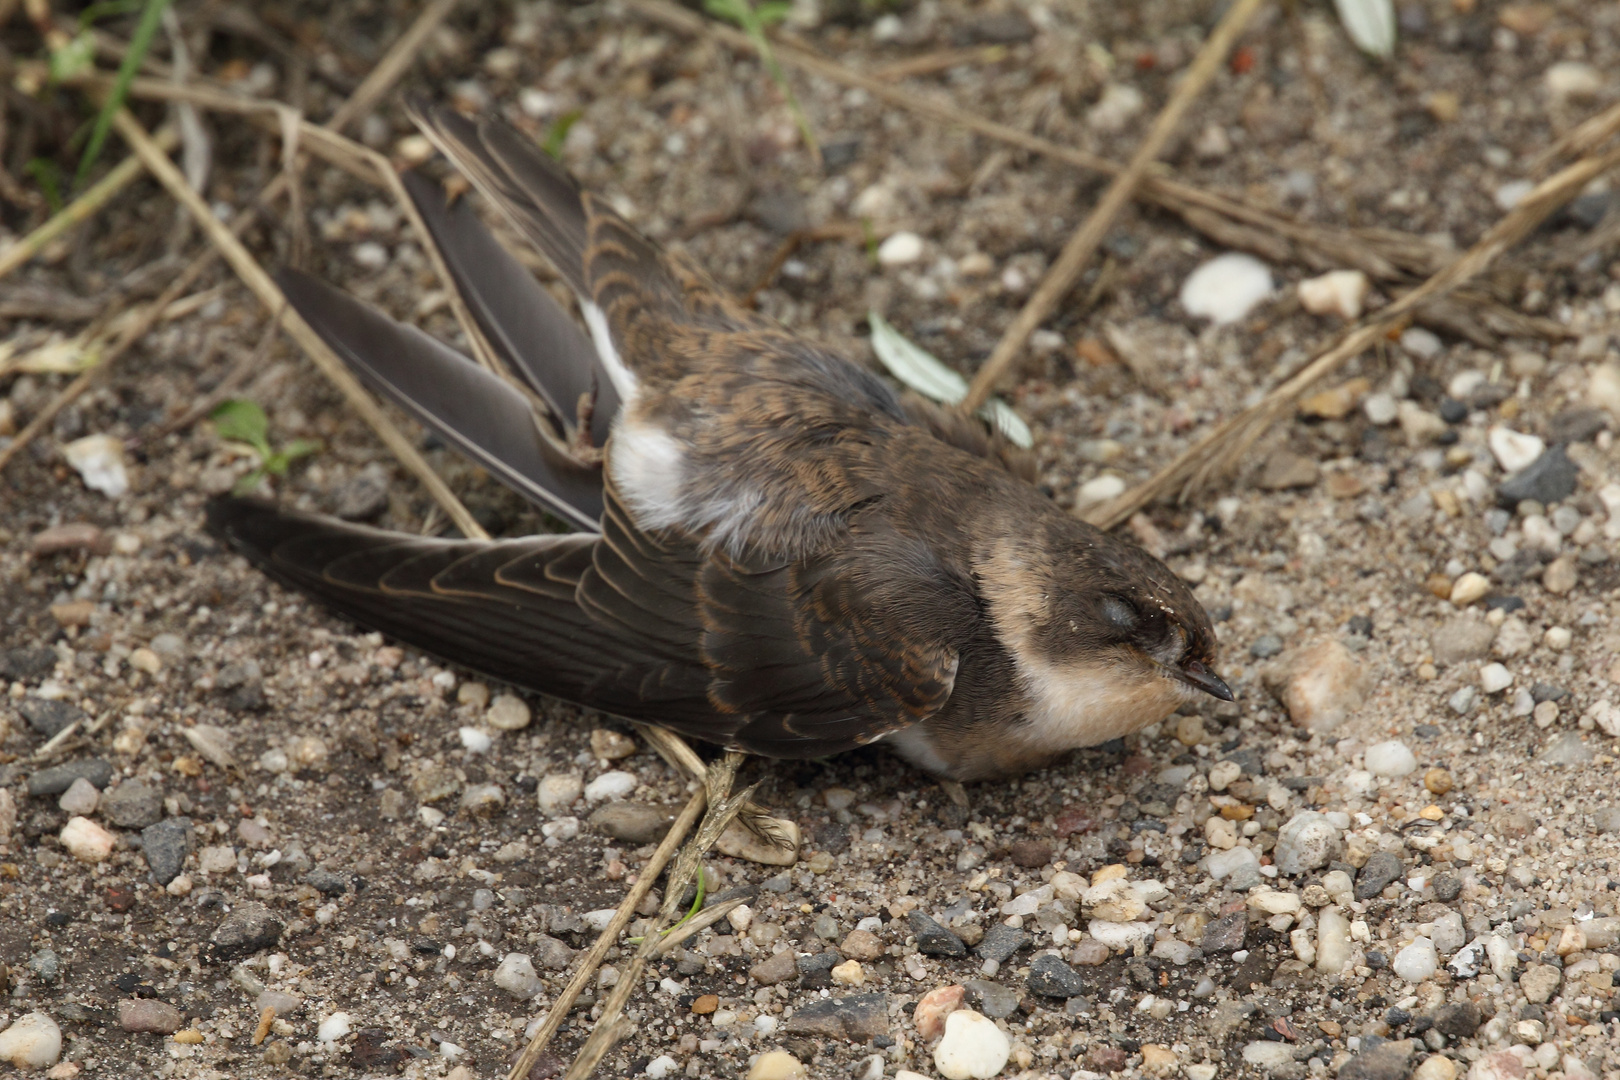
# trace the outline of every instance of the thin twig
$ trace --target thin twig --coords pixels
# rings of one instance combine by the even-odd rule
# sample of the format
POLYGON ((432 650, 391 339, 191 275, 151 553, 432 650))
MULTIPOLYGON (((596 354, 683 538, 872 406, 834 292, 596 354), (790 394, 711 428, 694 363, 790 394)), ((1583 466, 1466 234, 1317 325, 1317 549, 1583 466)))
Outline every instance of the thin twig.
POLYGON ((541 1026, 509 1071, 509 1080, 524 1080, 546 1046, 554 1036, 587 983, 594 977, 606 954, 629 923, 658 876, 697 821, 707 802, 706 789, 700 788, 691 798, 643 868, 612 918, 590 950, 581 961, 573 977, 554 1003, 541 1026))
POLYGON ((1620 147, 1603 154, 1586 157, 1544 180, 1457 260, 1368 319, 1346 330, 1257 404, 1226 421, 1143 484, 1084 514, 1085 519, 1102 528, 1114 528, 1144 506, 1162 497, 1188 498, 1211 479, 1229 470, 1277 418, 1285 414, 1314 385, 1349 360, 1380 341, 1424 304, 1449 294, 1488 269, 1502 253, 1513 247, 1596 177, 1620 165, 1620 147))
POLYGON ((1557 159, 1573 155, 1585 155, 1594 152, 1620 129, 1620 103, 1616 103, 1572 128, 1535 157, 1528 168, 1531 173, 1538 173, 1557 159))
MULTIPOLYGON (((70 203, 22 239, 0 252, 0 278, 3 278, 29 261, 51 242, 94 216, 103 206, 145 171, 138 157, 131 156, 121 161, 70 203)), ((174 128, 166 125, 153 134, 153 140, 164 154, 171 153, 179 145, 180 137, 174 128)))
POLYGON ((230 229, 218 220, 203 200, 189 186, 173 163, 157 149, 139 122, 125 108, 115 115, 115 127, 127 144, 142 158, 150 172, 193 217, 230 266, 270 312, 282 311, 282 324, 344 398, 408 470, 413 473, 467 538, 486 539, 488 535, 455 495, 319 335, 296 310, 287 306, 284 293, 230 229))
POLYGON ((1127 166, 1116 175, 1090 214, 1066 244, 1055 264, 1000 338, 990 356, 976 374, 958 408, 963 415, 972 416, 984 405, 994 388, 1018 356, 1028 338, 1053 311, 1071 289, 1117 217, 1176 130, 1188 109, 1217 73, 1230 49, 1265 0, 1237 0, 1226 12, 1163 107, 1127 166))
POLYGON ((738 897, 708 907, 695 916, 679 925, 658 939, 653 950, 653 956, 664 956, 702 930, 712 925, 746 902, 746 898, 738 897))
POLYGON ((421 47, 455 7, 457 0, 432 0, 407 29, 390 47, 388 51, 350 96, 334 112, 326 125, 330 130, 341 131, 371 112, 409 68, 421 47))

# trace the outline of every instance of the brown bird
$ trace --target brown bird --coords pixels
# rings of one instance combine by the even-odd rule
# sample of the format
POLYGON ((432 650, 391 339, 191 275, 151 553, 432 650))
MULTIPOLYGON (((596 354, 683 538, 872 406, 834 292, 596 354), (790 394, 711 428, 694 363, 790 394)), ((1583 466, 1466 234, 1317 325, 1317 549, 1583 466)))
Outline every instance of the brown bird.
POLYGON ((407 184, 483 335, 514 378, 505 380, 425 335, 297 272, 280 277, 291 303, 360 375, 515 488, 581 531, 501 540, 422 539, 228 497, 210 505, 210 528, 271 575, 366 625, 496 679, 721 745, 781 758, 814 758, 882 740, 926 772, 960 781, 1010 775, 1154 723, 1200 693, 1233 698, 1211 668, 1217 643, 1206 615, 1186 585, 1158 559, 1063 512, 1019 474, 1020 457, 981 425, 899 396, 873 374, 740 306, 680 255, 662 252, 510 125, 418 108, 412 114, 429 138, 553 265, 577 296, 590 340, 466 207, 415 175, 407 184))

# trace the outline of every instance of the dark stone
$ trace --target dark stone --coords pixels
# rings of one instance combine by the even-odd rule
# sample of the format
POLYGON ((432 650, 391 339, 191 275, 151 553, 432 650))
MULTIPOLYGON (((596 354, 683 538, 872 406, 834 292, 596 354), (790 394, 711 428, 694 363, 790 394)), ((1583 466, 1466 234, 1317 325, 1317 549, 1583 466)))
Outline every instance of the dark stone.
POLYGON ((166 885, 180 873, 192 846, 192 826, 188 818, 176 817, 154 823, 143 828, 141 835, 142 850, 156 884, 166 885))
POLYGON ((1108 1074, 1119 1072, 1125 1069, 1129 1056, 1122 1048, 1104 1043, 1094 1043, 1086 1052, 1084 1059, 1086 1069, 1093 1072, 1108 1074))
POLYGON ((1200 942, 1200 947, 1206 955, 1221 952, 1230 953, 1243 948, 1247 930, 1247 914, 1241 911, 1219 917, 1206 926, 1200 942))
POLYGON ((1531 694, 1534 701, 1538 704, 1545 701, 1559 701, 1569 696, 1569 690, 1559 685, 1542 682, 1536 682, 1531 689, 1531 694))
POLYGON ((1259 750, 1251 748, 1239 748, 1225 755, 1225 759, 1233 762, 1239 765, 1244 774, 1257 777, 1265 775, 1263 759, 1259 750))
POLYGON ((1414 735, 1419 738, 1426 739, 1431 739, 1436 737, 1440 734, 1441 730, 1438 726, 1430 724, 1418 724, 1413 728, 1414 735))
POLYGON ((100 801, 100 812, 113 824, 122 828, 143 829, 161 820, 163 815, 163 799, 160 791, 139 780, 125 780, 105 794, 100 801))
POLYGON ((789 949, 773 955, 750 968, 749 974, 756 982, 766 986, 775 985, 794 977, 798 971, 796 959, 793 950, 789 949))
POLYGON ((814 849, 828 852, 833 855, 841 854, 849 849, 851 841, 848 827, 835 823, 825 823, 814 826, 811 831, 814 849))
POLYGON ((1518 585, 1523 582, 1526 578, 1539 575, 1543 564, 1551 559, 1551 553, 1535 548, 1525 548, 1518 551, 1508 559, 1498 565, 1491 573, 1492 579, 1506 586, 1518 585))
POLYGON ((1133 986, 1142 990, 1151 990, 1157 988, 1157 972, 1152 964, 1146 958, 1136 957, 1127 961, 1125 966, 1126 974, 1133 986))
POLYGON ((790 1034, 816 1035, 862 1041, 889 1034, 888 995, 883 992, 813 1000, 798 1007, 785 1026, 785 1031, 790 1034))
POLYGON ((348 880, 345 875, 320 867, 316 867, 307 874, 304 881, 327 897, 340 896, 348 890, 348 880))
POLYGON ((1248 956, 1232 974, 1230 985, 1242 994, 1255 987, 1265 988, 1271 986, 1276 968, 1275 963, 1268 958, 1265 950, 1257 948, 1251 951, 1248 956))
POLYGON ((1571 201, 1564 209, 1561 216, 1565 217, 1573 224, 1588 231, 1594 229, 1601 223, 1616 199, 1616 193, 1612 191, 1584 193, 1571 201))
POLYGON ((967 955, 967 947, 960 937, 922 912, 914 910, 907 913, 907 918, 917 942, 918 951, 925 955, 951 957, 962 957, 967 955))
POLYGON ((95 758, 66 763, 34 773, 28 779, 28 794, 33 797, 59 795, 67 790, 75 780, 83 777, 99 789, 104 789, 111 779, 113 771, 112 765, 104 759, 95 758))
POLYGON ((1010 11, 1001 13, 989 13, 969 18, 952 33, 953 41, 960 46, 1023 44, 1033 39, 1035 32, 1033 24, 1021 13, 1010 11))
POLYGON ((1397 1007, 1392 1007, 1386 1011, 1384 1022, 1392 1027, 1401 1027, 1411 1022, 1412 1014, 1407 1010, 1397 1007))
POLYGON ((19 680, 44 677, 53 671, 58 658, 54 649, 47 647, 20 647, 0 651, 0 676, 13 680, 19 680))
POLYGON ((1342 1066, 1338 1074, 1339 1080, 1406 1080, 1414 1050, 1413 1044, 1409 1039, 1385 1042, 1357 1054, 1342 1066))
POLYGON ((354 476, 339 486, 334 494, 334 511, 339 518, 349 521, 373 521, 382 515, 389 505, 389 495, 386 478, 371 471, 364 471, 354 476))
POLYGON ((983 938, 975 949, 981 958, 1004 963, 1020 950, 1028 946, 1032 940, 1031 936, 1023 930, 1000 923, 996 923, 988 927, 983 938))
POLYGON ((1266 634, 1255 640, 1250 647, 1250 655, 1258 659, 1268 659, 1281 653, 1283 649, 1283 643, 1278 635, 1266 634))
POLYGON ((1569 458, 1564 447, 1560 445, 1547 449, 1532 463, 1506 479, 1499 485, 1497 495, 1499 504, 1506 508, 1515 508, 1521 500, 1532 499, 1546 506, 1564 500, 1576 490, 1580 467, 1569 458))
POLYGON ((1366 964, 1370 969, 1375 971, 1384 969, 1388 967, 1389 963, 1387 955, 1381 950, 1373 949, 1366 952, 1366 964))
POLYGON ((1559 445, 1586 442, 1610 427, 1609 413, 1601 407, 1583 407, 1563 410, 1549 420, 1547 430, 1549 444, 1559 445))
POLYGON ((1067 999, 1082 994, 1086 988, 1082 977, 1064 961, 1052 954, 1046 954, 1036 958, 1032 964, 1026 985, 1032 993, 1047 997, 1067 999))
POLYGON ((1374 627, 1372 620, 1369 616, 1359 614, 1351 617, 1348 621, 1346 628, 1351 635, 1369 638, 1373 637, 1374 627))
POLYGON ((839 963, 841 958, 837 951, 830 950, 817 954, 797 958, 797 969, 803 981, 803 985, 806 989, 827 987, 831 985, 831 969, 839 963))
POLYGON ((363 1072, 385 1070, 396 1071, 403 1066, 406 1056, 400 1049, 388 1043, 388 1033, 380 1029, 363 1029, 356 1033, 350 1058, 350 1067, 363 1072))
POLYGON ((225 962, 241 959, 277 944, 284 929, 283 925, 268 908, 260 903, 242 903, 224 919, 210 937, 211 954, 214 960, 225 962))
POLYGON ((821 145, 824 166, 830 172, 841 170, 855 163, 859 158, 863 141, 858 137, 843 137, 829 140, 821 145))
POLYGON ((420 955, 429 956, 438 955, 443 952, 443 943, 431 938, 421 937, 411 942, 411 950, 420 955))
POLYGON ((1462 882, 1457 875, 1449 873, 1441 873, 1434 879, 1433 886, 1437 899, 1446 903, 1450 903, 1456 900, 1460 894, 1462 882))
POLYGON ((1468 406, 1463 402, 1453 398, 1447 397, 1441 400, 1438 407, 1438 412, 1443 421, 1449 424, 1456 424, 1461 423, 1467 419, 1469 412, 1468 406))
POLYGON ((1043 841, 1031 840, 1019 840, 1010 845, 1008 852, 1010 858, 1015 865, 1028 869, 1036 869, 1045 866, 1052 861, 1053 853, 1052 845, 1043 841))
POLYGON ((1359 901, 1369 900, 1379 895, 1386 887, 1399 878, 1403 871, 1402 862, 1390 852, 1378 851, 1371 856, 1357 874, 1355 883, 1354 896, 1359 901))
POLYGON ((1526 608, 1526 603, 1523 598, 1516 595, 1498 595, 1487 596, 1485 603, 1486 610, 1501 610, 1505 613, 1510 613, 1526 608))
POLYGON ((1456 1038, 1471 1038, 1483 1023, 1484 1017, 1481 1008, 1472 1002, 1463 1002, 1444 1006, 1434 1015, 1434 1028, 1442 1034, 1456 1038))
POLYGON ((1019 996, 1009 989, 995 982, 986 980, 969 980, 963 984, 967 992, 968 1004, 977 1006, 978 1010, 992 1019, 1001 1019, 1011 1015, 1019 1006, 1019 996))
POLYGON ((86 713, 67 702, 27 696, 17 706, 19 712, 34 730, 47 738, 53 737, 74 722, 85 719, 86 713))

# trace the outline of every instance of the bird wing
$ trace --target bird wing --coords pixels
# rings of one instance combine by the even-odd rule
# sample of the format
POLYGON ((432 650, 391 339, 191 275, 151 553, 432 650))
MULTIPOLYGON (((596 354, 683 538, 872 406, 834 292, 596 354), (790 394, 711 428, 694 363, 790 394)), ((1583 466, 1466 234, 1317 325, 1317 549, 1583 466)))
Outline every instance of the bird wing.
POLYGON ((758 564, 701 549, 692 537, 670 530, 650 534, 636 528, 608 488, 601 535, 573 534, 490 541, 418 538, 277 508, 261 500, 226 497, 209 504, 209 529, 276 579, 313 596, 357 621, 454 662, 513 684, 720 744, 778 757, 817 757, 851 748, 925 718, 944 705, 954 686, 958 651, 949 641, 972 619, 972 595, 929 560, 924 549, 877 528, 842 551, 793 563, 758 564))

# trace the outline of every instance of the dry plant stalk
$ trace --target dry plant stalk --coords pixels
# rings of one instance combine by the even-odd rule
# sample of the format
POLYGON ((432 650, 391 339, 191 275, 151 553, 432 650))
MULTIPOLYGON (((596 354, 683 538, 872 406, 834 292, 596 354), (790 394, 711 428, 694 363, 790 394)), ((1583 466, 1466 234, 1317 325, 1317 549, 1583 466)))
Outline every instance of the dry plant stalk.
POLYGON ((973 379, 957 410, 964 415, 975 415, 1018 356, 1028 338, 1071 291, 1120 211, 1135 195, 1137 187, 1176 130, 1195 98, 1204 90, 1219 69, 1236 40, 1264 0, 1238 0, 1226 12, 1159 113, 1128 165, 1117 173, 1089 215, 1072 236, 1036 290, 1004 332, 992 352, 973 379))
POLYGON ((1516 207, 1497 222, 1461 257, 1373 316, 1348 329, 1258 403, 1226 421, 1143 484, 1081 516, 1103 529, 1113 528, 1150 503, 1165 496, 1184 501, 1217 477, 1231 470, 1260 436, 1316 383, 1399 327, 1423 304, 1445 296, 1475 278, 1578 193, 1589 181, 1620 165, 1620 148, 1579 160, 1537 185, 1516 207))
POLYGON ((560 1027, 574 1003, 626 926, 658 876, 697 821, 707 802, 707 788, 700 788, 692 796, 643 868, 607 926, 582 960, 573 977, 553 1004, 541 1026, 510 1070, 510 1080, 523 1080, 560 1027))

